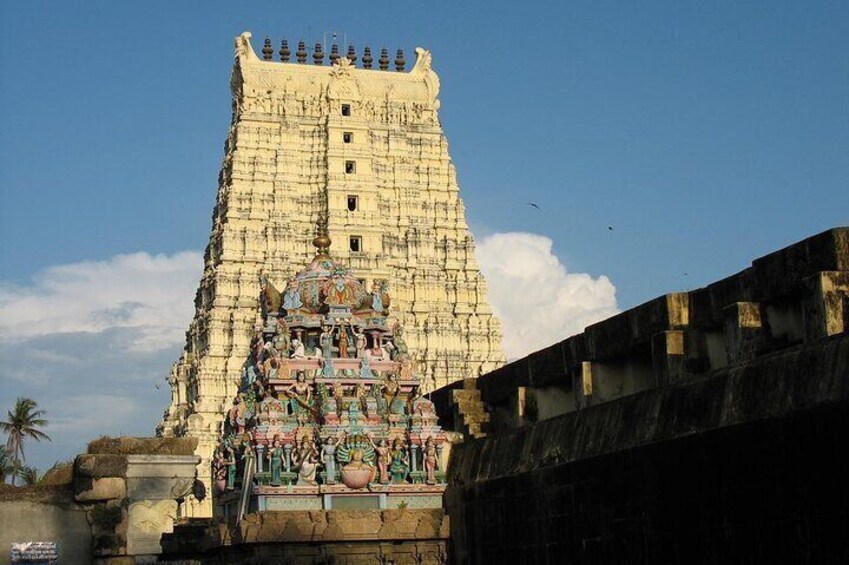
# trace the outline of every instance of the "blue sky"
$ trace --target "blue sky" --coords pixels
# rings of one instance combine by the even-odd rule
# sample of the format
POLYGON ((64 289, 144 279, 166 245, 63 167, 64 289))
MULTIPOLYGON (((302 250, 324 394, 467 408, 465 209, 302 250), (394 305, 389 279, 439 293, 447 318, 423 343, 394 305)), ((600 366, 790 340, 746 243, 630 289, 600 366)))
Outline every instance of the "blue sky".
MULTIPOLYGON (((440 117, 448 137, 470 223, 479 240, 500 232, 531 232, 551 239, 554 253, 567 271, 607 277, 615 287, 619 308, 628 308, 665 292, 695 288, 745 268, 753 258, 849 220, 849 2, 611 2, 597 1, 525 4, 500 2, 359 3, 125 2, 2 2, 0 13, 0 283, 18 293, 39 292, 55 266, 114 260, 115 256, 141 252, 165 255, 160 267, 186 270, 174 253, 202 250, 208 237, 220 163, 230 116, 229 76, 235 35, 252 30, 256 48, 264 36, 314 42, 325 32, 338 31, 357 46, 404 48, 410 61, 416 45, 431 49, 442 84, 440 117)), ((21 393, 44 399, 54 414, 63 409, 50 398, 50 383, 71 382, 55 350, 70 354, 67 337, 44 330, 24 339, 0 344, 3 359, 1 410, 21 393), (8 367, 23 360, 47 372, 38 385, 8 367)), ((151 396, 147 404, 164 408, 168 398, 144 380, 165 374, 180 348, 177 342, 138 365, 138 388, 151 396)), ((126 343, 98 326, 72 338, 79 348, 126 343)), ((105 377, 79 361, 73 381, 80 390, 101 385, 105 377)), ((120 431, 145 434, 162 411, 125 423, 120 431)), ((63 454, 55 445, 33 453, 42 466, 63 454)), ((79 433, 67 438, 68 452, 81 441, 79 433)), ((139 394, 133 386, 123 385, 126 399, 139 394)), ((192 302, 191 284, 186 286, 184 301, 192 302)))

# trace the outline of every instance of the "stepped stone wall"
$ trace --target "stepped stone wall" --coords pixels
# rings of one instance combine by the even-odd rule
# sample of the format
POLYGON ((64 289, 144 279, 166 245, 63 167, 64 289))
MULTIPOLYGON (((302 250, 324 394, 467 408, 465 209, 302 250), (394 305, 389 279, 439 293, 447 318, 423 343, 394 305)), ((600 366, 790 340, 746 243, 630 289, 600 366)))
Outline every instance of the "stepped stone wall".
POLYGON ((452 446, 445 503, 450 518, 453 563, 832 563, 845 563, 849 557, 846 444, 849 436, 849 228, 835 228, 753 261, 752 267, 699 290, 666 295, 594 325, 574 336, 472 381, 451 384, 432 394, 442 426, 465 432, 465 441, 452 446))
MULTIPOLYGON (((211 237, 206 250, 204 273, 196 297, 196 314, 188 329, 185 350, 171 371, 172 401, 158 430, 164 436, 188 435, 198 438, 199 476, 210 486, 210 461, 224 415, 234 394, 256 324, 261 273, 265 272, 273 285, 281 291, 300 265, 308 263, 313 253, 311 242, 319 215, 326 214, 333 243, 331 254, 369 284, 375 279, 392 280, 390 314, 404 325, 407 344, 416 357, 425 390, 488 372, 503 364, 500 326, 487 302, 485 282, 479 270, 447 143, 438 119, 439 79, 431 67, 431 53, 417 48, 417 59, 410 73, 356 68, 344 57, 331 67, 259 60, 250 44, 250 33, 236 39, 236 59, 232 75, 233 113, 220 176, 211 237)), ((209 501, 189 504, 190 515, 211 515, 209 501)))

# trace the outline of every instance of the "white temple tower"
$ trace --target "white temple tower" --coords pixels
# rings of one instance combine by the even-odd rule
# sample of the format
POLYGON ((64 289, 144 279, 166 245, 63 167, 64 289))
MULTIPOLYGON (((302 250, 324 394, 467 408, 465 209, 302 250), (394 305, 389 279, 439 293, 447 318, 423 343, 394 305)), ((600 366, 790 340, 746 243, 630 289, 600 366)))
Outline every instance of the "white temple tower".
MULTIPOLYGON (((261 272, 279 290, 313 254, 312 242, 318 217, 326 213, 334 254, 370 287, 374 280, 390 280, 391 314, 405 325, 407 344, 416 358, 425 390, 488 372, 504 364, 500 326, 487 301, 486 285, 478 266, 446 140, 438 119, 439 79, 431 67, 431 53, 419 47, 413 69, 404 73, 405 58, 399 50, 391 66, 385 49, 377 61, 365 50, 359 68, 353 48, 340 57, 334 48, 326 65, 319 44, 308 63, 303 41, 292 54, 284 41, 276 62, 270 40, 266 40, 261 60, 252 49, 248 32, 236 38, 236 57, 231 79, 233 114, 220 175, 211 236, 205 254, 204 273, 196 297, 196 314, 188 330, 185 350, 172 369, 172 403, 159 427, 160 434, 198 436, 199 476, 209 488, 211 458, 226 410, 235 393, 257 320, 261 272)), ((189 515, 211 515, 210 503, 193 501, 188 506, 189 515)))

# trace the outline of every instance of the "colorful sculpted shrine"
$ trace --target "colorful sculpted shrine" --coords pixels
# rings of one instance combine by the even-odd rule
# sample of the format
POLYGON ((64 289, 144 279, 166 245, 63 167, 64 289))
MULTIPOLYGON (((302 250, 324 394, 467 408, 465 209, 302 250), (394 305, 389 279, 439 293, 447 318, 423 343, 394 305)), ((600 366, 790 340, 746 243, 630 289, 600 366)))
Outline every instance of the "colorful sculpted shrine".
POLYGON ((408 351, 400 324, 388 317, 390 301, 386 281, 375 281, 370 288, 329 257, 330 240, 323 220, 313 244, 319 249, 313 261, 290 281, 281 293, 263 276, 260 317, 239 387, 223 425, 221 439, 213 461, 217 513, 232 516, 241 499, 244 511, 267 510, 414 508, 441 508, 444 485, 442 454, 445 435, 439 427, 432 402, 422 395, 413 357, 408 351))

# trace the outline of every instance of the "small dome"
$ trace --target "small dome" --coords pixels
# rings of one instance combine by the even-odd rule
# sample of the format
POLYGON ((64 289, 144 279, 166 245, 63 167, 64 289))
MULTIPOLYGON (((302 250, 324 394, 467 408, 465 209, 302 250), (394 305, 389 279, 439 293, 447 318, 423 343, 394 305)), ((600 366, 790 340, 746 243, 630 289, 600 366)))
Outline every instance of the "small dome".
POLYGON ((294 281, 299 291, 304 310, 317 313, 330 306, 347 307, 353 310, 361 308, 368 295, 362 283, 350 274, 350 270, 340 266, 327 256, 319 255, 303 270, 294 277, 294 281))
POLYGON ((334 262, 328 253, 331 243, 326 226, 326 219, 320 217, 318 233, 312 243, 317 249, 317 254, 307 267, 296 274, 287 287, 287 292, 293 288, 297 289, 301 304, 300 309, 313 314, 324 313, 329 307, 348 308, 353 311, 365 307, 369 300, 369 294, 363 284, 350 273, 350 269, 341 266, 334 262))

